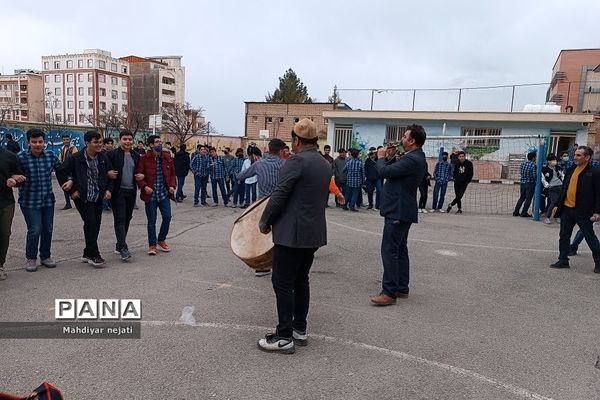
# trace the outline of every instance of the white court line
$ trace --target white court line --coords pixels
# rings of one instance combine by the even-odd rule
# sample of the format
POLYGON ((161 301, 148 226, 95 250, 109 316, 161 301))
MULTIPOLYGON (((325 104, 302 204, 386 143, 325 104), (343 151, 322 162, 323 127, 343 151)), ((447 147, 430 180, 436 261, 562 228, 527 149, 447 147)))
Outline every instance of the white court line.
MULTIPOLYGON (((539 400, 551 400, 553 399, 530 391, 483 375, 470 370, 435 361, 430 360, 403 352, 341 338, 317 334, 309 334, 310 338, 321 340, 326 342, 340 344, 377 352, 392 357, 407 361, 411 361, 450 372, 479 382, 488 384, 523 398, 539 400)), ((199 322, 192 326, 203 328, 230 329, 255 332, 267 332, 272 330, 271 328, 259 326, 219 323, 199 322)), ((183 325, 182 323, 174 321, 141 321, 142 325, 155 326, 162 326, 183 325)))
MULTIPOLYGON (((509 247, 474 244, 465 243, 447 242, 430 240, 422 239, 409 239, 407 240, 416 242, 429 243, 439 245, 457 246, 477 248, 482 248, 504 250, 525 251, 547 253, 557 253, 557 250, 540 249, 530 248, 523 248, 509 247)), ((383 233, 379 233, 360 229, 350 226, 330 221, 327 223, 334 225, 342 227, 359 232, 365 233, 381 237, 383 233)))

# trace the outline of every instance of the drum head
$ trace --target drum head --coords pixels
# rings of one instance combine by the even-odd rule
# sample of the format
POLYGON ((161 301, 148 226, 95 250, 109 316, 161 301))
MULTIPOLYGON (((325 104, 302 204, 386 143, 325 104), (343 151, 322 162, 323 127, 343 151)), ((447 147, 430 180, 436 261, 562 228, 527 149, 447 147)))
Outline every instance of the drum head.
POLYGON ((272 266, 272 252, 273 248, 272 233, 266 234, 261 233, 259 229, 259 222, 270 197, 266 197, 254 203, 244 211, 244 212, 234 223, 231 234, 231 248, 234 254, 250 267, 256 269, 265 269, 272 266))

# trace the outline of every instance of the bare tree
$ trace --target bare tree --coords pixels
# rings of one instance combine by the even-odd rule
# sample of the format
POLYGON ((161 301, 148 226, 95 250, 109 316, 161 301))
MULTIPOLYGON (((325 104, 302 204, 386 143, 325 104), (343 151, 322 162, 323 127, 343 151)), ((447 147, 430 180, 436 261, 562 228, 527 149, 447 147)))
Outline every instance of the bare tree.
POLYGON ((126 127, 127 121, 127 115, 112 108, 106 110, 102 110, 98 116, 94 118, 88 116, 87 119, 94 127, 100 129, 103 133, 104 137, 107 137, 108 133, 112 130, 119 131, 126 127))
POLYGON ((164 130, 176 137, 180 144, 185 143, 189 140, 197 136, 206 129, 204 125, 202 116, 203 108, 193 108, 189 102, 185 102, 184 104, 176 103, 170 106, 162 108, 162 126, 164 130))

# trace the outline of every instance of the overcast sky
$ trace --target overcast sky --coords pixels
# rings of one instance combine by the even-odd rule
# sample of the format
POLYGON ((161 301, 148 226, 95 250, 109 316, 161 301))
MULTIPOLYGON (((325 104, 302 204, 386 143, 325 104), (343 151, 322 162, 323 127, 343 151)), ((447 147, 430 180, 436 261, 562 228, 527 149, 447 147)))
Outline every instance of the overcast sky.
MULTIPOLYGON (((219 132, 228 135, 243 135, 245 101, 260 101, 277 87, 279 77, 289 68, 294 69, 313 97, 326 102, 336 84, 340 88, 442 88, 549 82, 553 65, 561 48, 600 48, 599 31, 600 1, 513 0, 493 1, 397 1, 307 0, 295 2, 279 0, 229 1, 105 1, 90 2, 62 0, 17 3, 7 0, 0 0, 2 35, 0 42, 0 66, 6 75, 16 68, 41 69, 41 55, 77 53, 94 47, 111 51, 114 57, 127 56, 182 55, 186 73, 186 99, 194 105, 203 107, 207 118, 219 132)), ((457 93, 430 92, 417 95, 417 108, 453 108, 457 93)), ((464 94, 463 103, 472 108, 495 99, 499 107, 509 107, 511 90, 487 91, 488 96, 464 94)), ((403 109, 410 106, 413 94, 398 93, 375 94, 374 108, 403 109)), ((516 106, 528 103, 543 104, 547 87, 518 90, 516 106)), ((339 94, 352 108, 370 108, 370 92, 343 92, 339 94)))

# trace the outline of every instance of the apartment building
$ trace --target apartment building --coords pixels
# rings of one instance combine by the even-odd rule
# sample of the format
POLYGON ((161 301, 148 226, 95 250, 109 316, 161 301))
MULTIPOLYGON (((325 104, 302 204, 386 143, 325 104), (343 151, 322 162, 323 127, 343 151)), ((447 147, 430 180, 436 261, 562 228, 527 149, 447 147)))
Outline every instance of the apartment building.
POLYGON ((129 63, 130 67, 131 91, 131 111, 146 115, 160 114, 162 109, 177 104, 184 104, 185 100, 185 68, 181 64, 182 56, 166 56, 142 57, 131 55, 120 59, 129 63))
POLYGON ((600 48, 595 49, 573 49, 561 50, 553 67, 551 84, 547 92, 547 101, 560 105, 563 112, 588 113, 600 113, 600 104, 597 99, 600 95, 600 83, 598 80, 600 76, 600 48))
POLYGON ((130 90, 129 63, 124 60, 113 58, 110 52, 98 49, 90 49, 78 54, 51 55, 42 57, 45 104, 44 103, 45 121, 78 125, 97 125, 98 119, 107 114, 118 114, 124 116, 128 115, 130 103, 130 90))
POLYGON ((0 75, 0 121, 8 120, 15 121, 42 122, 44 119, 43 89, 42 76, 40 72, 28 69, 15 70, 13 75, 0 75))

